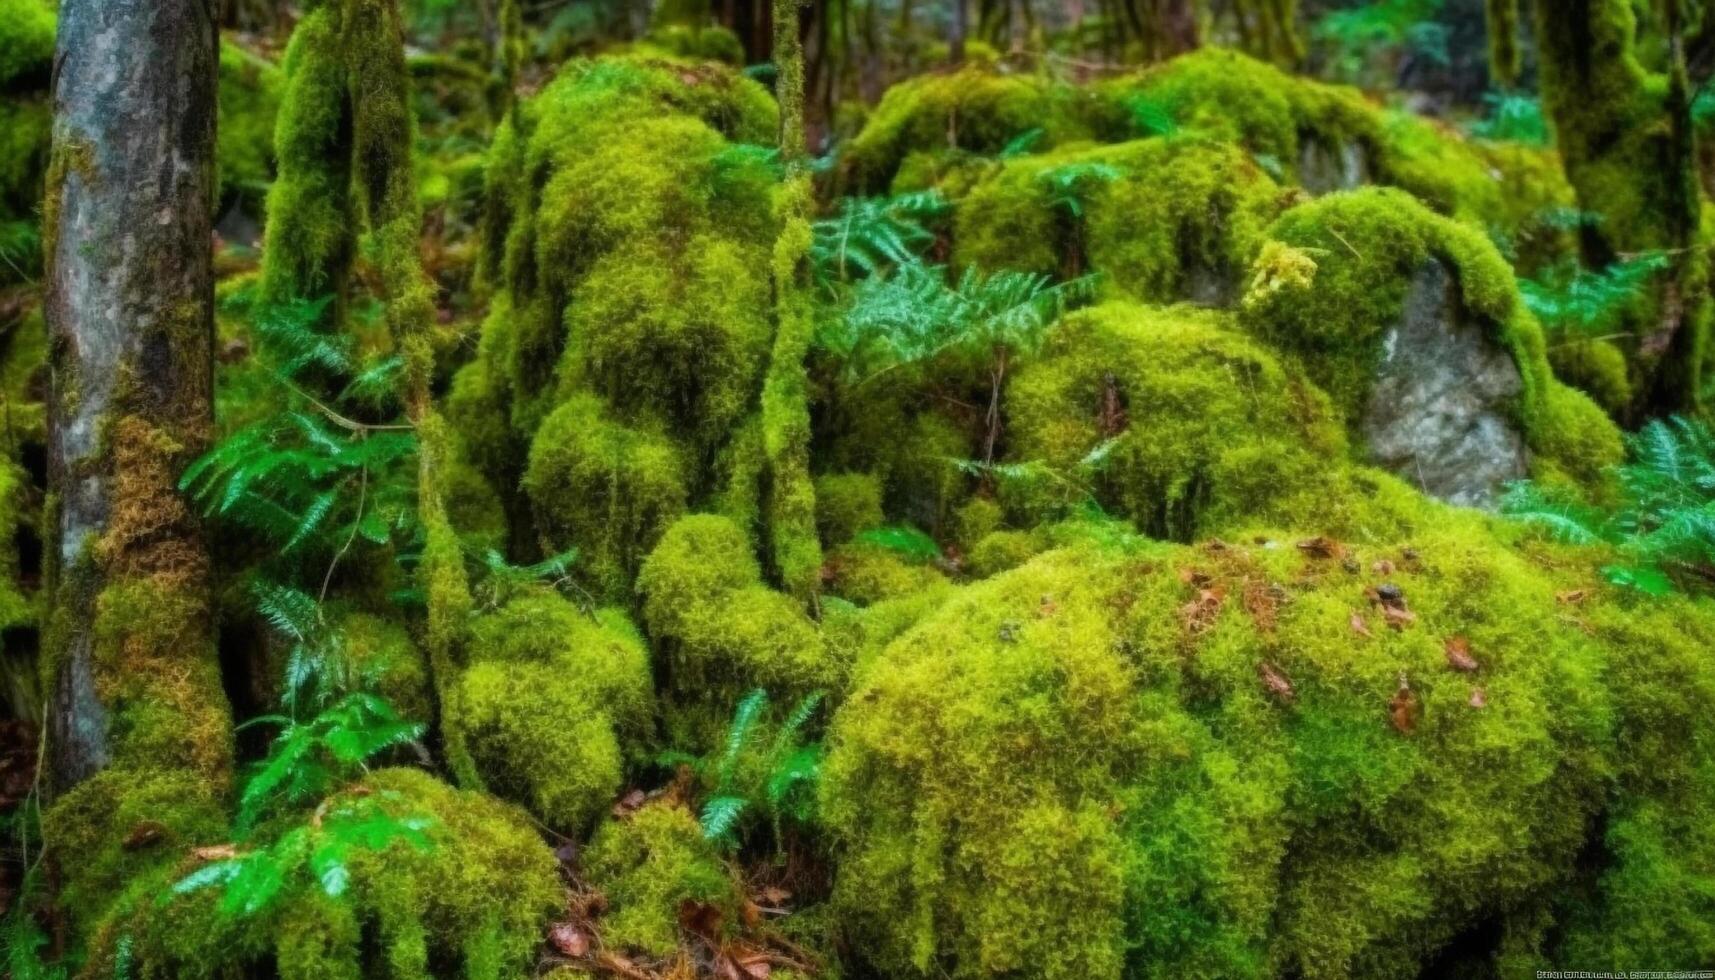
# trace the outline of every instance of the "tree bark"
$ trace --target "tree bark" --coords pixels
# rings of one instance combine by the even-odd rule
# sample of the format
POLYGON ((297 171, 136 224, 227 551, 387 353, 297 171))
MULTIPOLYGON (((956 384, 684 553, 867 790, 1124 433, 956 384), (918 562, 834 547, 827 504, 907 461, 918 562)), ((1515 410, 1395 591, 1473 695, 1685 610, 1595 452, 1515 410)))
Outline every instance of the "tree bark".
POLYGON ((212 257, 218 36, 214 0, 63 0, 53 81, 55 120, 45 216, 51 380, 49 443, 51 614, 48 650, 53 696, 50 723, 53 771, 61 791, 113 764, 193 768, 217 782, 230 770, 230 720, 219 678, 207 600, 207 560, 197 521, 175 486, 185 463, 207 448, 212 426, 213 280, 212 257), (176 714, 177 732, 143 732, 137 709, 176 714))

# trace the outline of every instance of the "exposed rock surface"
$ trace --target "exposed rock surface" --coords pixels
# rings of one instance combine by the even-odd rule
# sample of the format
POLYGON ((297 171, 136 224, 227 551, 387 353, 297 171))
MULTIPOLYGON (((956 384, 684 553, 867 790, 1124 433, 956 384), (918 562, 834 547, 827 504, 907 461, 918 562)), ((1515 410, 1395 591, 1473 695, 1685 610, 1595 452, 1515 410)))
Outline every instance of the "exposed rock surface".
POLYGON ((1361 425, 1371 461, 1418 485, 1423 491, 1454 504, 1489 506, 1503 483, 1527 476, 1528 454, 1512 408, 1523 389, 1519 371, 1508 351, 1465 313, 1452 277, 1440 261, 1430 261, 1414 275, 1398 322, 1386 335, 1375 381, 1361 425))
POLYGON ((1310 193, 1319 195, 1335 191, 1353 189, 1370 183, 1370 168, 1365 148, 1354 140, 1344 140, 1333 146, 1328 140, 1309 133, 1300 133, 1298 169, 1300 183, 1310 193))

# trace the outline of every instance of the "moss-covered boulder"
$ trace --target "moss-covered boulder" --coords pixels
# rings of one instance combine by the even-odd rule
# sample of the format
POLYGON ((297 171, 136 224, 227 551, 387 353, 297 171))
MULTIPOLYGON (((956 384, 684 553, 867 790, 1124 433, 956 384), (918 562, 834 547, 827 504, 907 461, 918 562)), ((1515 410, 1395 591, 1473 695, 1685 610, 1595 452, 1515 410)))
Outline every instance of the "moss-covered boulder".
POLYGON ((488 789, 523 805, 554 828, 575 833, 587 831, 623 788, 628 765, 636 760, 652 740, 654 702, 648 650, 623 612, 609 609, 589 615, 556 594, 545 591, 518 596, 474 622, 470 646, 472 662, 453 687, 454 725, 488 789))
POLYGON ((1055 275, 1100 274, 1103 287, 1112 294, 1153 302, 1192 300, 1212 305, 1233 303, 1266 228, 1293 200, 1237 145, 1194 136, 1142 140, 1101 147, 1080 146, 1006 162, 961 199, 956 212, 954 261, 988 270, 1007 268, 1055 275))
POLYGON ((854 192, 883 193, 893 186, 902 169, 921 174, 926 161, 913 162, 912 157, 931 159, 965 154, 993 156, 1034 130, 1041 133, 1031 144, 1037 150, 1088 137, 1090 131, 1083 120, 1089 100, 1082 92, 1027 76, 1006 74, 975 64, 948 73, 919 76, 890 87, 866 120, 864 127, 845 149, 841 163, 845 181, 854 192))
POLYGON ((1603 960, 1642 948, 1655 921, 1662 939, 1709 956, 1706 836, 1686 822, 1715 798, 1707 707, 1715 697, 1715 669, 1695 651, 1715 627, 1708 605, 1687 600, 1643 617, 1592 583, 1598 573, 1585 559, 1503 545, 1481 519, 1446 511, 1435 529, 1370 548, 1263 533, 1244 546, 1076 545, 962 590, 867 661, 833 723, 822 801, 837 844, 836 903, 852 948, 875 969, 892 976, 1150 977, 1395 976, 1447 955, 1493 968, 1558 962, 1565 941, 1603 960), (1570 943, 1547 924, 1591 918, 1570 943), (1603 947, 1595 923, 1634 922, 1603 947), (1686 883, 1690 890, 1653 891, 1645 881, 1686 883), (1684 849, 1663 845, 1674 831, 1691 834, 1684 849))
POLYGON ((1486 499, 1494 486, 1466 487, 1457 473, 1465 465, 1489 467, 1502 442, 1482 436, 1490 428, 1516 432, 1536 457, 1531 466, 1539 474, 1592 482, 1622 455, 1618 432, 1592 401, 1554 379, 1541 330, 1520 299, 1511 266, 1479 231, 1438 215, 1402 191, 1374 188, 1330 195, 1287 211, 1270 230, 1244 301, 1244 321, 1254 334, 1288 355, 1296 367, 1328 391, 1354 433, 1372 447, 1387 445, 1377 458, 1403 476, 1461 499, 1486 499), (1377 388, 1391 372, 1408 388, 1422 372, 1389 368, 1396 344, 1401 354, 1421 352, 1427 341, 1453 342, 1488 370, 1499 355, 1509 356, 1517 376, 1487 398, 1466 398, 1479 379, 1455 374, 1443 378, 1447 390, 1422 392, 1427 415, 1397 420, 1407 431, 1429 420, 1437 430, 1418 440, 1416 433, 1371 425, 1398 397, 1398 384, 1377 388), (1413 323, 1425 317, 1432 321, 1423 337, 1413 323), (1411 351, 1400 335, 1415 329, 1411 351))
POLYGON ((1325 471, 1339 468, 1346 452, 1345 435, 1325 395, 1280 365, 1272 354, 1239 330, 1227 314, 1181 307, 1161 309, 1114 302, 1068 315, 1056 328, 1037 358, 1021 367, 1008 389, 1007 406, 1011 453, 1018 460, 1041 461, 1063 478, 1003 485, 1003 499, 1021 516, 1038 520, 1083 502, 1075 495, 1085 493, 1154 536, 1184 540, 1236 520, 1251 519, 1297 489, 1323 482, 1325 471), (1101 460, 1085 464, 1093 452, 1101 460))

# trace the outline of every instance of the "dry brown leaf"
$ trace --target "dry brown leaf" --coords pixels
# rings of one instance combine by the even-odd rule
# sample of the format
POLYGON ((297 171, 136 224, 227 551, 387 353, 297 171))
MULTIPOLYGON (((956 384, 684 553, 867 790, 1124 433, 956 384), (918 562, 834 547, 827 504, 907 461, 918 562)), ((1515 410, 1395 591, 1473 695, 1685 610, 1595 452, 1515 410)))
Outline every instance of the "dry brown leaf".
POLYGON ((1402 606, 1384 605, 1383 610, 1384 619, 1388 625, 1396 630, 1403 630, 1406 625, 1416 620, 1416 615, 1402 606))
POLYGON ((146 820, 137 824, 126 837, 122 843, 122 850, 133 851, 157 843, 167 834, 167 828, 158 821, 146 820))
POLYGON ((1371 564, 1371 570, 1374 574, 1385 577, 1393 574, 1396 569, 1395 563, 1387 559, 1380 559, 1371 564))
POLYGON ((1320 559, 1343 558, 1346 554, 1346 549, 1342 544, 1326 536, 1318 537, 1300 541, 1297 545, 1298 549, 1310 557, 1320 559))
POLYGON ((1276 698, 1284 703, 1289 703, 1295 698, 1295 691, 1290 681, 1278 668, 1267 662, 1259 662, 1258 671, 1266 687, 1276 698))
POLYGON ((1578 604, 1583 602, 1589 595, 1589 589, 1573 589, 1564 591, 1558 592, 1556 596, 1557 601, 1563 604, 1578 604))
POLYGON ((1389 701, 1389 713, 1393 726, 1402 733, 1410 734, 1416 727, 1418 701, 1402 673, 1398 689, 1389 701))
POLYGON ((1349 622, 1352 632, 1369 639, 1373 635, 1369 629, 1361 613, 1355 611, 1351 613, 1349 622))
POLYGON ((194 848, 191 853, 194 858, 203 861, 229 860, 237 857, 238 853, 236 846, 231 844, 224 844, 211 846, 194 848))
POLYGON ((1445 648, 1445 654, 1449 666, 1456 670, 1464 672, 1474 672, 1479 669, 1479 664, 1471 655, 1468 640, 1462 636, 1456 636, 1446 641, 1445 648))
POLYGON ((1474 687, 1471 692, 1468 703, 1473 708, 1480 709, 1485 708, 1487 704, 1485 690, 1480 687, 1474 687))

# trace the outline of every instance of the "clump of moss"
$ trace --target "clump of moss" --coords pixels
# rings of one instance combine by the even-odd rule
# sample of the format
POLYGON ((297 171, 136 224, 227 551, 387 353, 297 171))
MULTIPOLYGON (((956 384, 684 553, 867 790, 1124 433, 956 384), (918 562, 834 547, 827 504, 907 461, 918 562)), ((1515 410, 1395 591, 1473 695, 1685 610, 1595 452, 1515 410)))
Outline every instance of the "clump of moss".
POLYGON ((1426 962, 1462 932, 1487 921, 1518 929, 1524 954, 1556 955, 1538 923, 1562 902, 1604 915, 1662 915, 1663 928, 1626 935, 1629 950, 1663 938, 1707 949, 1706 908, 1696 886, 1667 898, 1644 883, 1693 883, 1699 845, 1669 856, 1662 815, 1694 813, 1715 789, 1695 747, 1708 737, 1707 714, 1684 702, 1715 699, 1698 647, 1715 620, 1692 602, 1641 620, 1598 589, 1591 557, 1507 548, 1485 518, 1446 511, 1436 527, 1390 543, 1362 547, 1264 532, 1250 545, 1079 544, 962 590, 867 661, 832 725, 822 809, 838 843, 834 901, 862 958, 886 974, 976 977, 1023 968, 1045 977, 1379 975, 1426 962), (1617 869, 1577 861, 1592 845, 1620 857, 1617 869), (1577 890, 1595 877, 1607 899, 1591 903, 1577 890))
POLYGON ((861 606, 914 594, 930 588, 945 577, 932 566, 911 560, 880 545, 859 540, 836 548, 828 553, 824 569, 830 592, 861 606))
POLYGON ((668 522, 693 506, 711 506, 753 520, 763 491, 753 443, 764 367, 778 329, 770 310, 769 260, 779 230, 777 176, 765 156, 742 145, 772 142, 779 116, 762 86, 719 64, 642 54, 575 62, 502 124, 484 172, 488 191, 481 276, 495 293, 475 363, 460 370, 449 409, 481 435, 466 438, 467 455, 497 487, 521 481, 534 509, 537 532, 555 547, 578 547, 588 584, 609 600, 628 596, 638 561, 668 522))
POLYGON ((815 494, 817 502, 817 523, 822 542, 830 548, 850 540, 861 531, 881 526, 885 521, 883 506, 883 488, 879 479, 869 473, 831 473, 818 476, 815 481, 815 494))
MULTIPOLYGON (((1039 460, 1074 483, 1083 482, 1094 499, 1154 535, 1185 540, 1216 525, 1257 513, 1290 488, 1312 482, 1345 452, 1345 437, 1324 395, 1286 372, 1268 352, 1236 330, 1226 315, 1183 308, 1163 310, 1113 303, 1074 313, 1060 323, 1038 358, 1020 368, 1007 394, 1012 454, 1020 460, 1039 460), (1101 445, 1102 462, 1090 473, 1079 473, 1080 463, 1101 445)), ((1044 480, 1003 486, 1003 499, 1019 512, 1040 517, 1080 500, 1066 500, 1063 481, 1044 480)))
POLYGON ((583 556, 579 572, 609 598, 622 598, 641 560, 668 525, 686 509, 689 494, 683 457, 669 436, 658 429, 637 430, 607 419, 600 399, 587 394, 566 401, 546 419, 533 440, 523 486, 535 506, 538 524, 559 547, 577 546, 583 556))
POLYGON ((553 592, 541 591, 518 596, 474 621, 469 646, 471 662, 454 687, 462 739, 488 789, 524 804, 552 826, 574 834, 586 831, 622 788, 626 766, 637 757, 652 736, 653 696, 648 650, 623 612, 607 608, 590 616, 553 592))
POLYGON ((965 555, 965 571, 974 579, 986 578, 1022 565, 1044 550, 1045 543, 1040 536, 1031 531, 1003 530, 993 531, 976 540, 965 555))
POLYGON ((1633 392, 1625 355, 1614 343, 1602 339, 1564 341, 1548 347, 1549 361, 1557 378, 1585 393, 1611 415, 1619 415, 1630 404, 1633 392))
POLYGON ((1453 276, 1463 309, 1512 355, 1523 383, 1516 414, 1531 449, 1588 481, 1622 455, 1616 428, 1595 421, 1601 410, 1553 378, 1541 329, 1520 301, 1511 267, 1479 231, 1436 214, 1400 190, 1373 188, 1329 195, 1287 211, 1269 231, 1269 238, 1287 248, 1265 252, 1275 263, 1260 263, 1244 306, 1246 324, 1258 336, 1295 358, 1309 377, 1326 389, 1348 422, 1361 416, 1386 332, 1398 321, 1411 279, 1430 262, 1442 262, 1453 276), (1281 255, 1305 256, 1313 260, 1316 269, 1283 279, 1273 273, 1281 255))
POLYGON ((975 186, 959 204, 954 237, 956 263, 987 269, 1011 268, 1046 274, 1101 273, 1104 287, 1115 294, 1159 303, 1189 298, 1212 304, 1230 301, 1266 227, 1290 201, 1250 156, 1228 143, 1190 137, 1146 140, 1096 148, 1080 147, 1010 161, 975 186))
POLYGON ((604 944, 665 959, 678 949, 681 909, 687 905, 711 907, 724 930, 737 927, 740 893, 733 877, 705 837, 696 817, 683 807, 659 802, 603 825, 584 854, 583 873, 607 898, 607 910, 599 923, 604 944))
POLYGON ((1034 129, 1043 131, 1035 146, 1041 150, 1089 136, 1081 93, 1027 76, 1008 75, 974 64, 946 74, 919 76, 891 87, 846 148, 841 164, 846 180, 855 191, 873 193, 887 191, 911 153, 927 151, 936 154, 959 151, 991 156, 1034 129))
POLYGON ((340 637, 340 653, 347 663, 354 685, 385 697, 402 717, 425 723, 435 717, 427 666, 424 656, 401 624, 359 611, 342 616, 332 630, 340 637))
POLYGON ((645 36, 644 44, 672 57, 717 62, 737 67, 743 67, 745 57, 743 46, 736 34, 724 27, 712 25, 706 26, 692 26, 672 24, 656 27, 645 36))
MULTIPOLYGON (((139 893, 127 919, 112 932, 140 977, 247 977, 275 967, 286 980, 332 977, 457 975, 473 980, 501 980, 528 970, 550 917, 565 907, 555 859, 522 813, 487 796, 456 789, 416 769, 385 769, 370 774, 346 793, 372 801, 396 819, 422 819, 429 846, 417 847, 398 840, 377 851, 354 849, 346 856, 350 882, 338 900, 325 897, 316 882, 288 883, 288 891, 261 917, 236 921, 215 911, 207 890, 157 901, 170 877, 139 893)), ((111 968, 114 951, 110 945, 103 958, 111 968)), ((194 867, 187 862, 174 869, 180 874, 194 867)))
POLYGON ((794 699, 815 691, 839 688, 844 670, 829 651, 819 630, 793 598, 764 586, 752 543, 736 523, 718 515, 698 514, 682 518, 668 529, 637 575, 637 588, 648 633, 665 658, 671 702, 668 734, 673 744, 700 747, 711 743, 730 708, 751 688, 763 687, 780 700, 794 699))
POLYGON ((45 86, 53 58, 56 33, 56 20, 53 7, 44 0, 0 0, 0 87, 11 89, 29 83, 40 83, 45 86))

